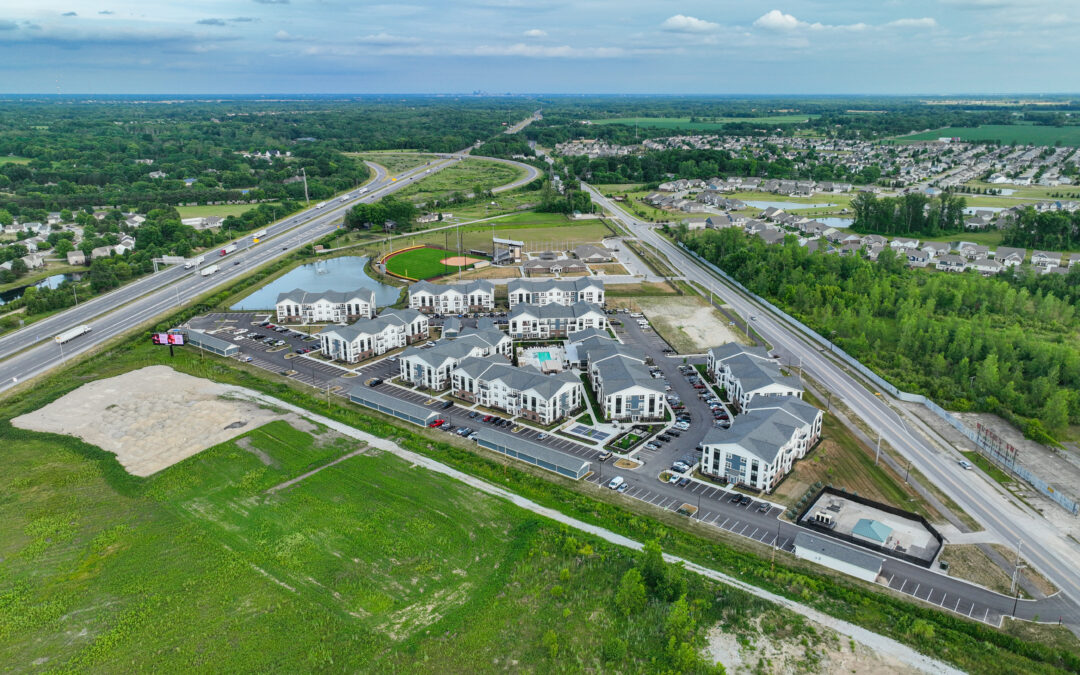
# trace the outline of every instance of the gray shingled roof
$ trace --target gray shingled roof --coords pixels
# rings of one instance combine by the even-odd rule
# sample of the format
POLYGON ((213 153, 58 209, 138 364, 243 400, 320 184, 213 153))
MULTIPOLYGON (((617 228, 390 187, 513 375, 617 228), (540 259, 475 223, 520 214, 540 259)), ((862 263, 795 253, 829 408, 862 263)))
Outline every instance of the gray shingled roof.
POLYGON ((794 543, 796 549, 808 550, 829 558, 841 561, 876 574, 880 572, 885 559, 877 555, 848 546, 831 539, 801 531, 796 533, 794 543))
POLYGON ((384 309, 378 316, 372 319, 362 319, 348 326, 328 326, 317 334, 336 334, 344 340, 351 342, 361 335, 374 335, 382 332, 389 326, 404 326, 409 324, 418 317, 423 315, 416 310, 412 309, 399 310, 395 309, 384 309))
POLYGON ((789 414, 808 425, 812 425, 821 411, 809 403, 799 398, 792 396, 786 397, 757 397, 752 400, 748 410, 758 410, 779 409, 789 414))
POLYGON ((419 291, 427 291, 435 295, 440 295, 450 290, 454 290, 463 294, 467 295, 472 292, 479 291, 494 294, 494 284, 486 280, 478 280, 453 284, 435 284, 425 280, 413 282, 410 286, 410 294, 419 291))
POLYGON ((375 306, 375 295, 372 289, 359 289, 352 291, 327 291, 311 292, 300 289, 294 289, 290 291, 278 294, 277 303, 287 299, 292 300, 300 304, 310 304, 325 299, 336 304, 342 304, 355 299, 359 299, 375 306))
POLYGON ((567 319, 580 317, 590 312, 604 314, 603 309, 595 304, 583 302, 577 302, 571 305, 563 305, 555 303, 550 303, 542 306, 522 303, 515 305, 510 314, 511 320, 524 314, 541 319, 567 319))
POLYGON ((572 332, 567 335, 567 340, 571 342, 582 342, 591 338, 597 338, 613 342, 614 338, 606 331, 591 327, 583 330, 572 332))
POLYGON ((578 291, 591 287, 605 288, 603 281, 593 279, 589 277, 581 277, 574 279, 547 279, 537 280, 511 279, 508 284, 508 294, 520 290, 531 292, 541 292, 553 290, 578 291))
POLYGON ((566 384, 582 385, 580 379, 567 372, 547 376, 533 367, 514 367, 501 358, 489 358, 471 357, 463 360, 458 366, 457 370, 463 370, 471 377, 488 381, 500 381, 512 390, 521 391, 532 390, 545 399, 552 397, 566 384))
POLYGON ((782 374, 778 365, 773 361, 756 358, 747 354, 740 354, 724 360, 724 364, 741 384, 744 392, 752 391, 773 384, 786 386, 801 390, 802 386, 798 378, 794 376, 782 374))
POLYGON ((740 354, 747 354, 755 356, 762 359, 769 359, 767 350, 763 347, 747 347, 734 342, 729 342, 709 350, 715 361, 720 362, 740 354))
POLYGON ((661 394, 665 393, 664 385, 657 379, 652 377, 648 368, 636 360, 624 355, 618 355, 611 358, 607 358, 595 366, 603 383, 604 394, 607 395, 636 386, 642 387, 661 394))
POLYGON ((790 440, 796 429, 802 427, 802 420, 783 408, 770 408, 750 411, 736 417, 731 427, 727 429, 712 427, 701 442, 703 446, 726 444, 735 445, 767 464, 772 464, 778 457, 780 448, 790 440))

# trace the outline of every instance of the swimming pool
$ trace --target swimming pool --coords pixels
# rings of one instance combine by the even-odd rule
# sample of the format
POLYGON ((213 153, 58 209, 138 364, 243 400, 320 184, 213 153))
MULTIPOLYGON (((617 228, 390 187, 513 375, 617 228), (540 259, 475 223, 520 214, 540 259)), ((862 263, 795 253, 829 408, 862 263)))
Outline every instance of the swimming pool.
POLYGON ((542 363, 551 360, 550 352, 540 352, 536 353, 536 358, 538 362, 542 363))

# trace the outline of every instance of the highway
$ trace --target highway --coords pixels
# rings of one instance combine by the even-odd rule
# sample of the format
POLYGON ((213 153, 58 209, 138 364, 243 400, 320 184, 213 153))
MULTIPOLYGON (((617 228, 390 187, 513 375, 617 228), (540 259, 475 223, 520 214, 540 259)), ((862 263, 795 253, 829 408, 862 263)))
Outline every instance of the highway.
MULTIPOLYGON (((135 326, 176 308, 198 296, 229 283, 253 268, 268 263, 320 238, 334 229, 346 209, 358 203, 372 201, 412 184, 414 180, 452 165, 465 156, 457 153, 391 177, 379 165, 369 164, 376 175, 368 184, 326 202, 323 207, 313 207, 267 227, 268 234, 255 245, 249 235, 235 241, 238 250, 223 256, 215 250, 205 253, 202 268, 217 264, 218 272, 203 277, 199 268, 184 269, 182 265, 173 266, 18 330, 0 339, 0 392, 16 386, 118 335, 135 326), (83 324, 91 326, 92 331, 62 346, 51 339, 66 329, 83 324)), ((527 165, 509 162, 528 171, 515 185, 533 179, 540 172, 527 165)))
POLYGON ((1024 557, 1067 596, 1074 611, 1068 619, 1080 624, 1080 609, 1076 609, 1080 593, 1080 572, 1074 563, 1080 556, 1080 547, 1067 540, 1044 520, 1017 507, 979 472, 966 471, 958 465, 959 453, 941 453, 924 439, 911 433, 902 419, 879 394, 869 389, 824 355, 818 346, 807 342, 794 328, 702 266, 654 230, 650 224, 636 219, 590 186, 586 185, 594 201, 623 223, 630 233, 659 250, 689 280, 708 288, 721 288, 723 297, 735 311, 752 320, 755 330, 791 363, 800 362, 803 369, 830 390, 916 468, 953 499, 966 512, 1006 543, 1022 542, 1024 557))

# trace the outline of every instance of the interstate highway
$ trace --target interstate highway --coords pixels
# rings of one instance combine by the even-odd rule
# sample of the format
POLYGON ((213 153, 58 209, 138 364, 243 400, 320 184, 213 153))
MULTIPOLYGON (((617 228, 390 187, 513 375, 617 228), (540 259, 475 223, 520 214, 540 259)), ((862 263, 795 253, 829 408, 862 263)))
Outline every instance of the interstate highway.
POLYGON ((930 480, 956 501, 958 505, 1007 545, 1021 541, 1025 558, 1060 589, 1072 602, 1073 612, 1064 618, 1075 626, 1080 624, 1080 610, 1076 604, 1080 598, 1080 571, 1072 561, 1080 559, 1080 547, 1069 541, 1041 517, 1022 511, 978 472, 965 471, 958 464, 959 454, 942 453, 920 436, 911 433, 904 422, 880 395, 864 386, 821 352, 818 345, 810 343, 783 320, 706 269, 660 234, 648 223, 638 220, 590 186, 585 185, 594 200, 624 224, 630 233, 661 252, 689 280, 708 288, 721 288, 726 302, 743 317, 753 317, 754 329, 790 362, 801 362, 803 369, 830 390, 930 480))

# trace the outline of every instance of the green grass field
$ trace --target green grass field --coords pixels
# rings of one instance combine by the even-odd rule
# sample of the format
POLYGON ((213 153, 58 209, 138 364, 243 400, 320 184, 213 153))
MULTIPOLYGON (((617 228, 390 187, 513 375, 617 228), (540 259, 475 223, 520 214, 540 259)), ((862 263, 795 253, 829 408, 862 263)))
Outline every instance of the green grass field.
MULTIPOLYGON (((395 255, 386 261, 387 270, 394 274, 415 279, 426 279, 439 276, 458 271, 459 266, 445 265, 440 261, 447 257, 456 255, 455 252, 438 249, 426 248, 421 248, 395 255)), ((460 269, 471 269, 472 265, 460 267, 460 269)))
POLYGON ((804 123, 818 115, 789 115, 791 114, 746 118, 718 117, 711 121, 704 122, 700 121, 691 122, 689 117, 632 117, 597 119, 592 121, 593 124, 613 124, 636 125, 643 127, 663 129, 714 130, 721 129, 728 124, 733 123, 770 124, 793 124, 804 123))
POLYGON ((1013 143, 1051 146, 1058 142, 1067 146, 1080 146, 1080 126, 1052 127, 1052 126, 1018 125, 985 125, 977 127, 949 127, 916 134, 897 137, 890 140, 903 143, 938 139, 944 137, 956 137, 966 141, 995 141, 1005 144, 1013 143))
POLYGON ((988 230, 979 232, 965 232, 931 237, 921 236, 921 241, 951 242, 954 241, 965 241, 972 242, 979 245, 986 245, 995 248, 1001 244, 1003 237, 1003 233, 999 230, 988 230))
MULTIPOLYGON (((1066 199, 1076 199, 1076 195, 1080 195, 1080 186, 1074 185, 1066 185, 1053 187, 1036 185, 1026 186, 994 185, 980 181, 970 181, 964 185, 971 187, 983 189, 998 189, 1011 190, 1010 194, 996 197, 1001 200, 1009 200, 1008 205, 1015 205, 1029 199, 1052 199, 1057 197, 1064 194, 1066 199)), ((975 199, 984 195, 972 195, 962 194, 968 200, 975 199)))
POLYGON ((0 165, 11 163, 16 164, 26 164, 32 161, 31 158, 27 158, 23 157, 6 155, 8 156, 0 156, 0 165))
MULTIPOLYGON (((572 222, 564 220, 564 224, 555 224, 534 226, 529 218, 523 214, 521 220, 515 223, 504 224, 503 220, 491 221, 498 224, 493 231, 496 237, 516 239, 525 242, 528 251, 557 247, 572 247, 584 243, 598 243, 613 233, 599 220, 572 222)), ((490 252, 492 247, 492 227, 488 222, 460 228, 463 250, 475 249, 490 252)), ((408 245, 417 244, 446 245, 456 250, 454 228, 443 231, 418 234, 407 239, 408 245)), ((538 214, 545 217, 549 214, 538 214)))
POLYGON ((422 153, 411 153, 387 151, 381 152, 347 153, 345 154, 364 160, 370 161, 385 167, 392 176, 413 168, 430 162, 437 159, 437 155, 422 153))
MULTIPOLYGON (((614 597, 621 575, 635 563, 628 552, 578 534, 458 482, 383 453, 357 455, 274 494, 266 490, 356 448, 356 443, 323 430, 313 435, 276 421, 141 480, 127 475, 111 455, 71 437, 20 431, 7 426, 13 407, 6 406, 1 424, 4 436, 0 542, 0 660, 14 671, 91 672, 482 672, 527 669, 550 673, 571 662, 583 670, 641 672, 665 656, 668 603, 654 599, 628 619, 616 611, 614 597), (263 458, 242 448, 249 443, 263 458)), ((743 634, 754 616, 806 631, 802 621, 743 593, 690 576, 687 596, 701 632, 716 623, 743 634)))
POLYGON ((513 166, 496 162, 474 159, 467 159, 418 180, 411 185, 394 194, 397 197, 419 203, 424 203, 436 198, 459 192, 463 194, 472 192, 476 189, 487 190, 504 185, 524 176, 525 172, 513 166))
MULTIPOLYGON (((213 205, 181 206, 175 207, 182 218, 189 218, 219 216, 219 217, 238 216, 247 211, 257 208, 259 204, 236 204, 232 205, 213 205)), ((270 203, 269 206, 280 205, 276 203, 270 203)))

